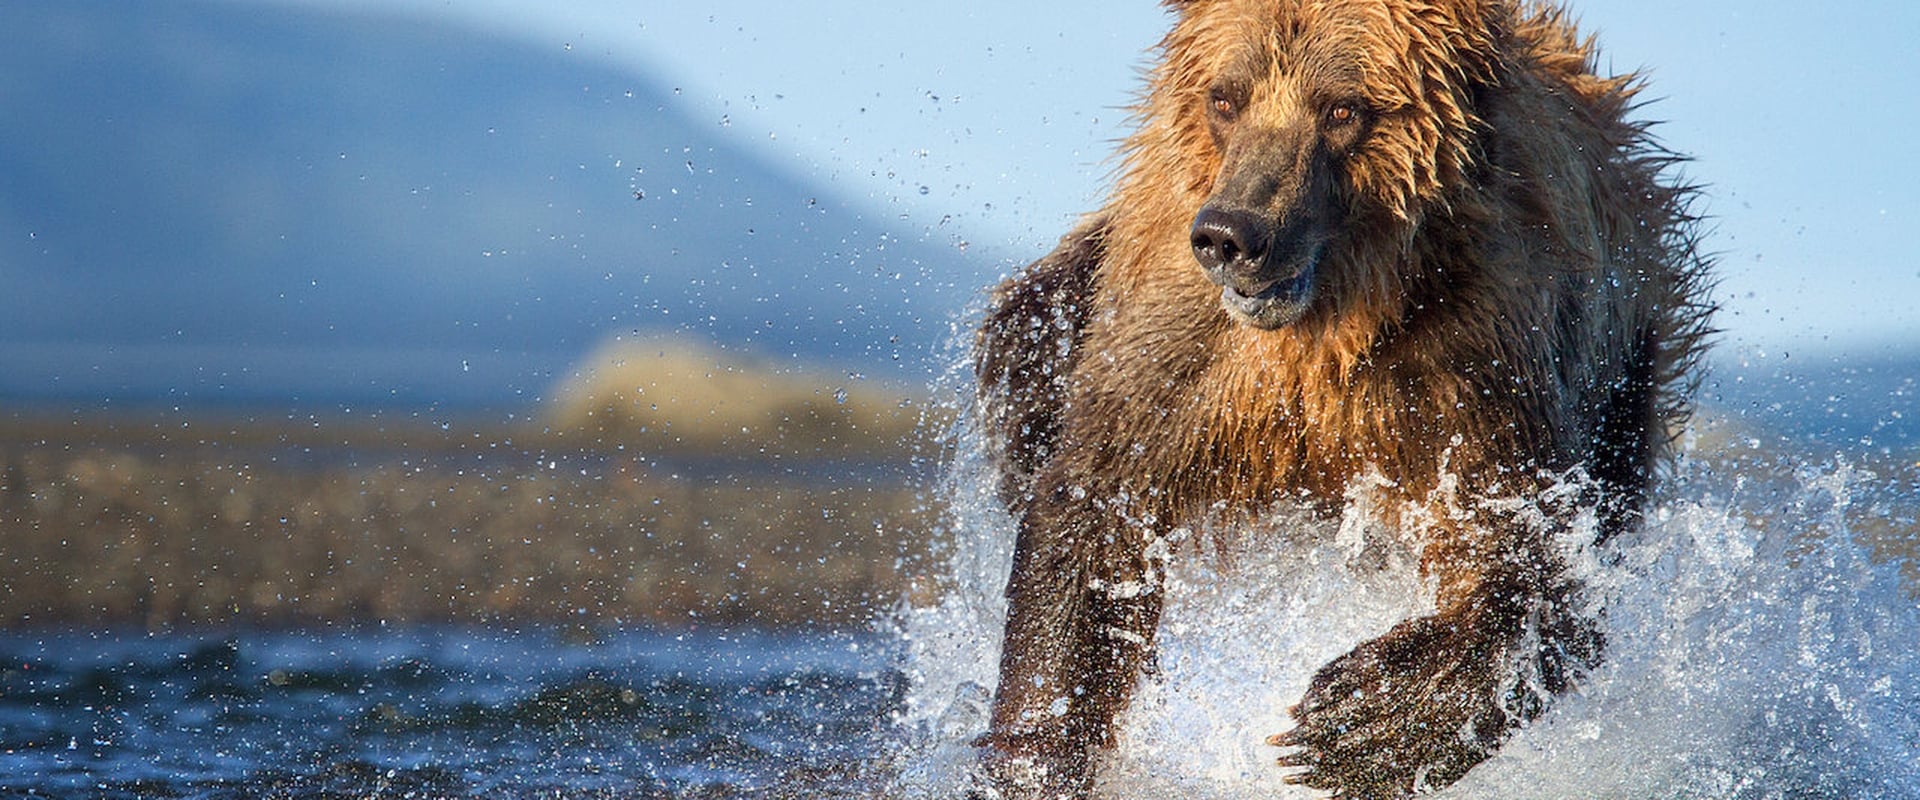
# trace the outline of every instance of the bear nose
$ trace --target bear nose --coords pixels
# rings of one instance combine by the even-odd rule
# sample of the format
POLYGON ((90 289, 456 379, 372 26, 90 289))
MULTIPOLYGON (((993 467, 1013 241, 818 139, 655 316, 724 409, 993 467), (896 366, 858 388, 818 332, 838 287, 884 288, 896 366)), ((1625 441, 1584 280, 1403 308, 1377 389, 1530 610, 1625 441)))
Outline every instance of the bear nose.
POLYGON ((1191 231, 1191 244, 1196 259, 1213 280, 1223 286, 1257 280, 1268 250, 1267 226, 1257 218, 1245 212, 1206 207, 1195 216, 1191 231))

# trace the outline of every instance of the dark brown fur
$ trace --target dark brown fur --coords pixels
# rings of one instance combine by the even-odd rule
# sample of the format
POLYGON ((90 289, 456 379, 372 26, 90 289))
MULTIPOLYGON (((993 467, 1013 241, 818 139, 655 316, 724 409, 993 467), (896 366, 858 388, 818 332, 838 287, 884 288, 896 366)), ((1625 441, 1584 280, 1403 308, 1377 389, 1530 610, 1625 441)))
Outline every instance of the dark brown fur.
POLYGON ((1596 479, 1606 531, 1630 523, 1685 411, 1685 387, 1706 334, 1705 261, 1698 253, 1688 190, 1665 175, 1675 160, 1629 118, 1636 81, 1595 75, 1594 52, 1556 8, 1498 0, 1188 0, 1163 44, 1113 198, 1047 256, 999 287, 980 333, 977 361, 983 412, 1001 463, 1003 498, 1019 522, 1006 641, 987 748, 990 773, 1014 796, 1084 795, 1093 760, 1149 657, 1161 607, 1159 534, 1200 517, 1253 513, 1301 493, 1335 504, 1355 476, 1377 468, 1405 501, 1445 506, 1424 532, 1423 566, 1438 582, 1437 615, 1407 621, 1322 668, 1295 709, 1295 729, 1274 738, 1292 780, 1349 797, 1396 797, 1458 779, 1550 698, 1502 695, 1502 680, 1518 660, 1556 692, 1599 658, 1600 641, 1568 601, 1577 591, 1539 528, 1449 497, 1528 496, 1576 467, 1596 479), (1458 478, 1458 494, 1441 492, 1443 474, 1458 478))

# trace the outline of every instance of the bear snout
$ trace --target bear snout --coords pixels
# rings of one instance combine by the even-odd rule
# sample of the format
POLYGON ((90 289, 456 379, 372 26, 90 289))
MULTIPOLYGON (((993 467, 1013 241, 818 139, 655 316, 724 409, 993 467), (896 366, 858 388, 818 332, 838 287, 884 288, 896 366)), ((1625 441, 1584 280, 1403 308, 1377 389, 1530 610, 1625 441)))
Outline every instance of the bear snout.
POLYGON ((1224 308, 1236 319, 1253 327, 1270 330, 1283 327, 1299 319, 1312 299, 1314 267, 1320 248, 1306 236, 1280 229, 1254 213, 1208 205, 1196 215, 1190 234, 1194 256, 1211 281, 1222 288, 1221 300, 1224 308))
POLYGON ((1207 206, 1196 215, 1191 231, 1191 243, 1196 260, 1214 283, 1249 296, 1258 294, 1277 278, 1267 274, 1266 264, 1271 234, 1271 227, 1253 215, 1242 211, 1231 211, 1207 206))

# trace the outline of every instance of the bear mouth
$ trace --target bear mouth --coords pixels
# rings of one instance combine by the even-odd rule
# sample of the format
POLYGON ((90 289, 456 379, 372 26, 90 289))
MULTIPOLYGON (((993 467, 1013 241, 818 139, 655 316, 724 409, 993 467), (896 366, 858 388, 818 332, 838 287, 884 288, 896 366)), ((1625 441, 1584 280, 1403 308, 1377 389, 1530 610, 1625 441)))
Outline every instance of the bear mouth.
POLYGON ((1315 253, 1306 258, 1288 277, 1277 280, 1262 287, 1246 287, 1247 292, 1229 282, 1221 287, 1221 304, 1240 323, 1263 330, 1273 330, 1291 325, 1304 315, 1312 300, 1317 257, 1315 253))

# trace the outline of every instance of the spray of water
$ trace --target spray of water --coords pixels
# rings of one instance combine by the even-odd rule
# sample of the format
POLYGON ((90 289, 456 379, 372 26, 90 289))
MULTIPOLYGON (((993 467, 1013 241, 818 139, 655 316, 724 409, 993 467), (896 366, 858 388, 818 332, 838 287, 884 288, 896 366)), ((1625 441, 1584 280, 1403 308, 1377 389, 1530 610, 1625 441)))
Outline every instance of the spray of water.
MULTIPOLYGON (((1739 458, 1695 448, 1679 462, 1639 528, 1598 549, 1577 544, 1591 529, 1567 532, 1567 555, 1601 609, 1609 648, 1606 663, 1459 782, 1436 795, 1445 798, 1920 798, 1920 609, 1893 564, 1876 563, 1855 539, 1859 519, 1887 513, 1884 503, 1860 507, 1863 490, 1884 490, 1871 472, 1841 463, 1817 466, 1802 458, 1739 458)), ((1157 663, 1121 720, 1121 741, 1101 764, 1101 794, 1112 797, 1272 798, 1315 796, 1285 784, 1264 737, 1290 726, 1284 710, 1301 696, 1316 668, 1401 619, 1431 612, 1432 587, 1421 581, 1409 536, 1369 522, 1377 488, 1362 481, 1350 489, 1347 513, 1339 520, 1279 507, 1260 524, 1193 532, 1171 566, 1157 663)), ((976 436, 962 432, 963 446, 942 493, 952 504, 944 591, 934 604, 902 609, 899 624, 911 686, 901 725, 909 741, 900 748, 901 797, 948 797, 971 780, 971 738, 984 730, 1005 610, 1001 592, 1010 562, 1012 524, 995 500, 976 436)), ((1920 497, 1895 497, 1894 502, 1920 506, 1920 497)))

